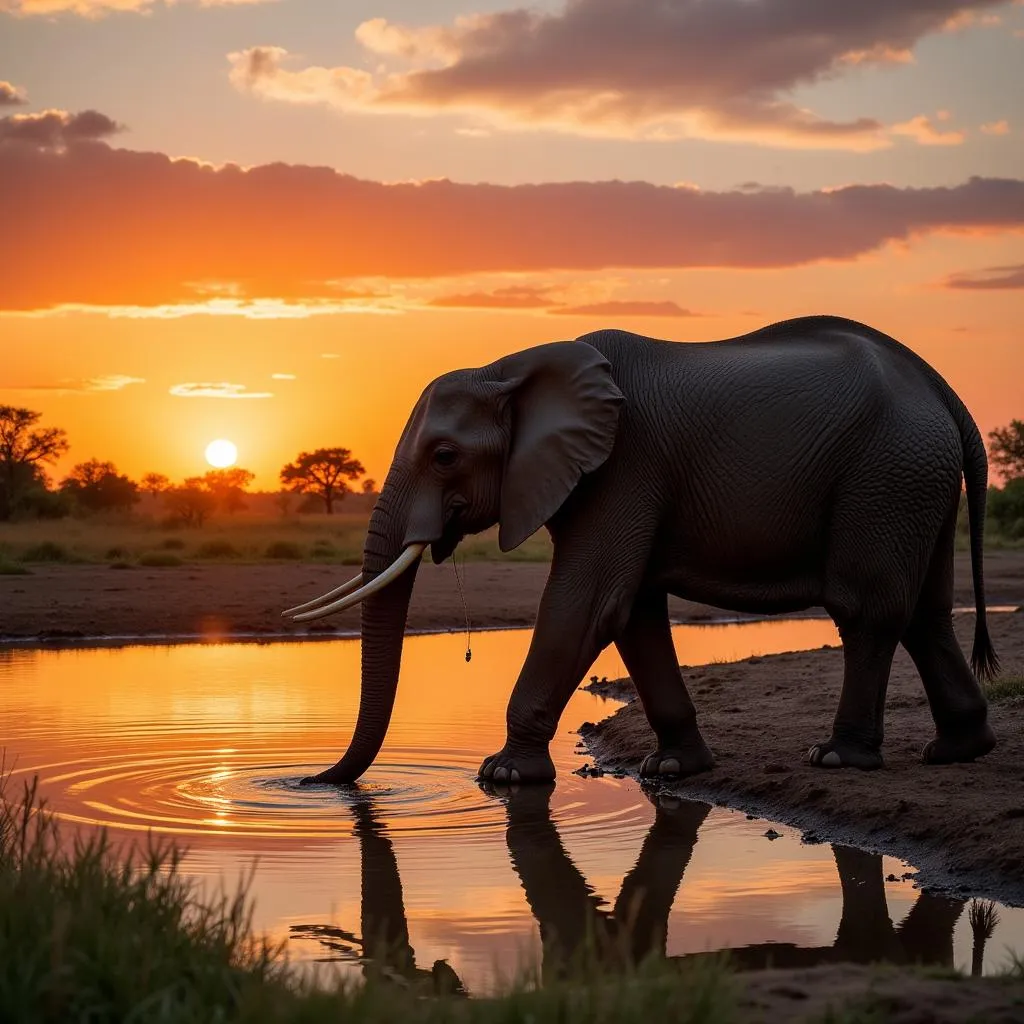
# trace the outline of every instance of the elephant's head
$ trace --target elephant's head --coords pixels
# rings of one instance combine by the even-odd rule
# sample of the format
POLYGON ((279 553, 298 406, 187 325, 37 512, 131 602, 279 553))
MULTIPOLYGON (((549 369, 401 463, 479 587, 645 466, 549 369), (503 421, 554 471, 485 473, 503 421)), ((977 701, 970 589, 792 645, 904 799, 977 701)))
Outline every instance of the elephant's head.
POLYGON ((593 347, 579 340, 546 344, 507 356, 485 367, 453 371, 433 381, 423 392, 408 420, 369 523, 361 575, 327 595, 285 613, 300 621, 334 613, 362 601, 362 686, 358 720, 349 749, 338 763, 313 780, 337 783, 353 782, 369 767, 384 741, 395 698, 407 610, 419 558, 428 546, 436 564, 450 555, 463 537, 498 524, 501 550, 511 551, 552 518, 585 473, 594 472, 607 458, 614 443, 622 395, 612 378, 608 361, 593 347))

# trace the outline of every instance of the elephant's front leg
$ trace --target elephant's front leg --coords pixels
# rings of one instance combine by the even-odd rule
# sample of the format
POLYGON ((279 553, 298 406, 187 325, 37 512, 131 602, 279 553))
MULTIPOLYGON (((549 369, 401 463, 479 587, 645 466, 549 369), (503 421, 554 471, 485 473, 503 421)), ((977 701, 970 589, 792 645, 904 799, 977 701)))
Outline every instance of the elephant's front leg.
POLYGON ((610 576, 596 565, 588 569, 575 559, 559 562, 557 555, 540 606, 531 646, 507 706, 507 740, 503 749, 482 761, 480 777, 498 782, 546 782, 555 779, 555 770, 548 749, 566 705, 601 650, 623 629, 636 586, 629 575, 610 576))
POLYGON ((707 771, 714 766, 714 758, 697 726, 696 711, 685 685, 675 652, 667 606, 667 595, 663 592, 644 590, 636 596, 626 628, 615 642, 635 685, 649 723, 657 738, 657 748, 642 761, 640 773, 645 776, 685 776, 707 771))

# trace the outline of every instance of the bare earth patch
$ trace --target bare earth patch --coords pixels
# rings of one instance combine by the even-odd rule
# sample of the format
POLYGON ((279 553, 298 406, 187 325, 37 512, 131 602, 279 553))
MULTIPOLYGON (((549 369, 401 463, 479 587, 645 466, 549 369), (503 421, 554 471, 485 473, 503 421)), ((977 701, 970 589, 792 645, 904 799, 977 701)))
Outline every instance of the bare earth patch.
MULTIPOLYGON (((713 770, 669 786, 681 795, 723 803, 803 829, 806 841, 838 841, 900 857, 919 867, 921 884, 978 893, 1018 905, 1024 902, 1024 698, 1009 696, 990 706, 990 720, 999 742, 994 751, 974 764, 929 767, 920 762, 921 749, 934 733, 923 687, 908 656, 900 649, 893 667, 886 706, 885 770, 874 772, 812 768, 802 760, 809 746, 828 736, 840 693, 843 665, 840 648, 751 659, 739 663, 704 666, 683 672, 697 708, 702 731, 717 760, 713 770)), ((604 722, 580 729, 591 752, 601 767, 634 771, 656 744, 638 700, 633 699, 604 722)), ((1006 676, 1019 675, 1024 668, 1024 612, 990 615, 991 633, 1006 676)), ((965 650, 969 650, 975 621, 972 613, 956 616, 957 633, 965 650)))
MULTIPOLYGON (((359 571, 357 566, 306 564, 204 564, 116 570, 104 565, 32 565, 30 575, 0 576, 0 638, 150 637, 200 635, 288 635, 298 637, 359 633, 359 608, 307 625, 291 625, 280 617, 280 611, 330 590, 359 571)), ((532 628, 549 565, 498 560, 459 564, 471 617, 476 628, 532 628)), ((451 564, 436 566, 428 562, 419 568, 408 621, 409 631, 463 630, 466 617, 451 564)), ((986 592, 989 605, 1024 601, 1024 551, 993 551, 986 554, 986 592)), ((698 622, 730 616, 717 608, 671 598, 669 611, 675 622, 698 622)), ((973 607, 968 556, 957 555, 957 604, 973 607)))

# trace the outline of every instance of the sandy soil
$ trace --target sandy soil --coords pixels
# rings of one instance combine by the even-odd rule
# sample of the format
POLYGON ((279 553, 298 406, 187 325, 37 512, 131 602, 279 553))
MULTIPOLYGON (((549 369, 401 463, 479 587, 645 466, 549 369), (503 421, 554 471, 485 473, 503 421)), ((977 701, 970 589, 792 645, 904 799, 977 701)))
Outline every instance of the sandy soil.
MULTIPOLYGON (((320 565, 205 565, 152 569, 113 570, 99 565, 37 566, 26 576, 0 576, 0 638, 192 635, 358 633, 358 608, 302 627, 284 622, 279 611, 330 590, 358 571, 351 567, 320 565)), ((531 627, 549 568, 545 563, 478 562, 465 565, 465 593, 474 627, 531 627)), ((420 567, 407 626, 414 631, 463 629, 465 617, 452 566, 426 564, 420 567)), ((1024 551, 996 551, 986 555, 986 592, 989 605, 1024 601, 1024 551)), ((705 621, 728 613, 703 605, 672 599, 669 607, 675 621, 705 621)), ((957 564, 957 604, 973 605, 969 560, 964 554, 957 564)))
MULTIPOLYGON (((841 649, 809 651, 696 668, 685 672, 703 733, 717 760, 714 770, 669 787, 682 794, 726 804, 803 829, 806 842, 834 840, 900 857, 919 867, 921 884, 982 894, 1019 905, 1024 903, 1024 704, 1020 697, 992 705, 990 720, 1000 742, 996 750, 974 764, 939 767, 920 764, 920 750, 934 732, 923 689, 909 656, 898 651, 889 686, 886 713, 885 770, 867 773, 854 770, 828 771, 802 763, 808 746, 828 736, 838 700, 843 668, 841 649)), ((606 721, 580 729, 591 752, 601 767, 637 771, 640 759, 656 745, 631 684, 627 688, 610 686, 607 693, 631 700, 606 721)), ((1024 612, 990 615, 992 636, 1005 673, 1024 671, 1024 612)), ((975 616, 957 615, 957 631, 964 650, 969 650, 975 616)))
POLYGON ((802 970, 771 970, 740 975, 737 994, 738 1018, 744 1021, 835 1021, 874 1021, 894 1024, 1017 1024, 1024 1019, 1024 981, 1019 979, 941 978, 897 968, 836 965, 802 970))

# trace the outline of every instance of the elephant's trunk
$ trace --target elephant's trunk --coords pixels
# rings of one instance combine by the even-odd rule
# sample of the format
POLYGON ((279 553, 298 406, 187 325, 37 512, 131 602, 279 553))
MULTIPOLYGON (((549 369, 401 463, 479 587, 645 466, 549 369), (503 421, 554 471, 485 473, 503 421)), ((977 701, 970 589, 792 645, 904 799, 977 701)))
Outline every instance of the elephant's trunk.
MULTIPOLYGON (((387 586, 364 601, 361 608, 361 686, 360 705, 354 733, 348 750, 336 764, 308 781, 342 784, 354 782, 372 764, 384 741, 390 721, 397 689, 407 612, 418 565, 418 560, 387 586)), ((389 482, 382 491, 370 520, 364 552, 363 578, 369 582, 393 563, 403 550, 404 517, 391 515, 391 507, 402 504, 396 501, 395 487, 389 482)))

